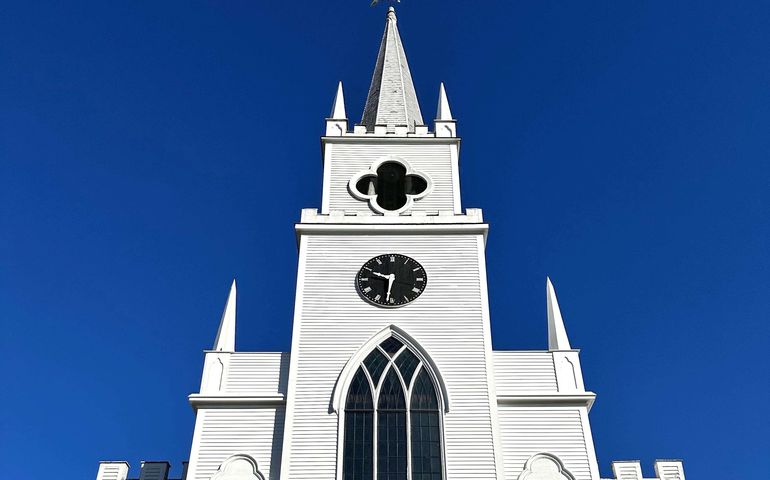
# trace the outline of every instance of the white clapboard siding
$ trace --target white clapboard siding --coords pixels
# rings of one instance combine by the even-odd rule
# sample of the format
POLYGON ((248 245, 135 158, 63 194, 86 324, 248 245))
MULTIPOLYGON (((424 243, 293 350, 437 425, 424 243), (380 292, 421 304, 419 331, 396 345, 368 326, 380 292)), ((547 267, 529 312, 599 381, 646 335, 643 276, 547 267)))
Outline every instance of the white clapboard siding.
POLYGON ((418 341, 435 362, 446 383, 450 398, 450 411, 445 417, 445 446, 448 478, 465 479, 491 479, 495 477, 495 466, 485 352, 483 301, 485 293, 481 291, 479 253, 483 236, 472 234, 447 235, 343 235, 309 236, 300 260, 306 262, 298 336, 298 350, 291 355, 296 355, 296 384, 288 386, 294 401, 292 438, 286 441, 290 452, 288 471, 282 474, 286 480, 335 479, 337 444, 337 415, 329 411, 335 382, 346 363, 368 339, 391 324, 401 328, 418 341), (354 279, 361 265, 374 256, 395 251, 419 261, 428 273, 427 288, 417 300, 401 308, 383 309, 367 303, 355 292, 354 279))
POLYGON ((286 394, 286 386, 289 364, 289 353, 283 352, 238 352, 230 355, 228 372, 226 384, 226 390, 228 394, 256 396, 273 396, 277 394, 286 394))
POLYGON ((194 480, 209 480, 224 460, 234 454, 246 454, 251 456, 257 461, 258 467, 266 480, 277 479, 280 467, 282 439, 284 420, 284 407, 269 407, 220 408, 199 409, 197 422, 202 422, 200 444, 197 458, 189 460, 196 467, 194 480))
POLYGON ((590 480, 591 476, 589 459, 579 407, 526 407, 500 404, 498 410, 503 449, 505 480, 515 480, 523 470, 525 463, 532 455, 542 452, 550 453, 560 458, 567 469, 579 480, 590 480))
POLYGON ((552 393, 557 392, 557 384, 552 353, 548 352, 500 351, 494 351, 494 358, 496 389, 498 395, 514 395, 518 393, 552 393))
POLYGON ((333 144, 331 152, 329 191, 329 210, 342 210, 352 212, 371 212, 367 202, 356 199, 348 191, 349 180, 360 171, 368 170, 375 161, 387 155, 399 156, 408 162, 412 168, 428 175, 433 183, 433 191, 416 202, 411 210, 440 211, 454 210, 453 186, 453 175, 450 148, 449 144, 400 144, 387 143, 382 145, 362 144, 333 144))

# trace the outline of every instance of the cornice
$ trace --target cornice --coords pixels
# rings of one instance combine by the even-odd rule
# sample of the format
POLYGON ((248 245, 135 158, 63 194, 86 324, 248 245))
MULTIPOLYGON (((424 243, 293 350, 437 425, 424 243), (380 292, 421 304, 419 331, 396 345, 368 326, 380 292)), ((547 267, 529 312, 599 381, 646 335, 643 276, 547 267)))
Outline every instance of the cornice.
POLYGON ((489 225, 485 223, 463 224, 370 224, 363 223, 357 224, 350 223, 342 224, 319 224, 297 223, 295 229, 298 245, 302 235, 312 234, 317 235, 327 235, 366 234, 370 235, 385 234, 411 234, 415 235, 436 234, 479 234, 483 235, 485 244, 488 232, 489 225))
POLYGON ((384 136, 371 134, 359 135, 349 134, 341 136, 322 136, 321 141, 322 145, 331 144, 340 144, 363 143, 368 144, 385 143, 397 143, 454 144, 459 145, 461 141, 461 137, 446 137, 424 136, 398 136, 393 134, 384 136))
POLYGON ((215 407, 248 406, 283 406, 286 402, 286 396, 281 394, 273 395, 263 395, 253 396, 231 395, 217 396, 197 394, 189 394, 188 400, 194 410, 204 407, 215 407))
POLYGON ((591 392, 567 394, 559 393, 550 394, 532 393, 524 393, 513 395, 497 395, 497 403, 505 405, 528 405, 543 406, 554 405, 585 406, 589 412, 596 398, 596 394, 591 392))

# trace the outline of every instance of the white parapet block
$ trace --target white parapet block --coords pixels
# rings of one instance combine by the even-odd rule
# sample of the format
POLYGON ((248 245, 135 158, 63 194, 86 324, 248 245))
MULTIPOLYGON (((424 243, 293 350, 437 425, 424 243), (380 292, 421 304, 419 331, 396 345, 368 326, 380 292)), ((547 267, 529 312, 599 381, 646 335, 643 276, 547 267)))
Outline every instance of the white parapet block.
POLYGON ((99 465, 96 480, 126 480, 127 478, 130 466, 129 466, 128 462, 122 461, 102 461, 99 465))
POLYGON ((141 465, 141 470, 139 480, 167 480, 170 468, 170 463, 163 461, 143 461, 141 465))
POLYGON ((682 460, 656 460, 655 467, 656 476, 661 480, 685 480, 683 465, 682 460))
POLYGON ((642 480, 642 473, 640 461, 636 460, 629 461, 618 461, 612 462, 612 469, 616 480, 642 480))

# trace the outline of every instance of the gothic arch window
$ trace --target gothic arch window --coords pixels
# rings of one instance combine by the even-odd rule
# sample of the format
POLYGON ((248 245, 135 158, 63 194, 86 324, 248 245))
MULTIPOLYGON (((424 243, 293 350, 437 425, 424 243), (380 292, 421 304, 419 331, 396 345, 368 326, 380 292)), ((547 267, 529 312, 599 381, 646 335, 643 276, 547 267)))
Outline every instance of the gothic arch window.
POLYGON ((443 479, 442 444, 440 403, 435 384, 426 366, 411 348, 392 335, 380 343, 366 356, 353 377, 347 393, 344 412, 342 475, 343 480, 439 480, 443 479))

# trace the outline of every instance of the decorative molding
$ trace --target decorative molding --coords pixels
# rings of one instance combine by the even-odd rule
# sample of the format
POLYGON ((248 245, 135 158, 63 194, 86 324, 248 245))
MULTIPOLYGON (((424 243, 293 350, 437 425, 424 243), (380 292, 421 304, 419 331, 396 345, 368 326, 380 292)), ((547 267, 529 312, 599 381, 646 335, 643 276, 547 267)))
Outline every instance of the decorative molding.
POLYGON ((343 143, 352 143, 356 144, 369 143, 377 143, 381 144, 388 141, 394 141, 395 143, 440 144, 459 144, 461 140, 460 137, 435 137, 433 133, 423 136, 410 133, 406 136, 398 136, 394 134, 387 134, 387 136, 380 135, 376 135, 370 132, 363 134, 356 134, 354 130, 354 133, 343 136, 324 136, 320 138, 324 146, 332 144, 343 143))
POLYGON ((561 394, 545 395, 540 393, 534 394, 498 395, 497 400, 497 404, 518 404, 541 405, 549 405, 558 404, 578 406, 585 406, 589 411, 593 404, 596 398, 596 394, 592 392, 587 392, 584 394, 561 394))
POLYGON ((525 462, 525 468, 519 476, 517 480, 575 480, 575 478, 564 466, 561 460, 557 456, 543 452, 532 456, 525 462))
POLYGON ((264 476, 259 471, 257 463, 251 456, 244 454, 236 454, 227 458, 220 466, 217 472, 211 478, 211 480, 264 480, 264 476))
POLYGON ((348 192, 355 198, 359 200, 368 202, 370 209, 378 213, 388 216, 395 216, 412 208, 414 202, 427 196, 433 189, 433 182, 430 176, 423 172, 419 171, 413 169, 409 162, 401 157, 393 155, 388 155, 378 159, 371 165, 369 169, 358 172, 348 181, 348 192), (406 176, 416 176, 421 178, 426 181, 427 186, 423 191, 418 194, 405 194, 407 199, 405 205, 396 210, 388 210, 381 207, 377 202, 377 198, 378 194, 370 194, 361 192, 356 188, 357 183, 365 177, 378 177, 378 169, 385 163, 397 163, 404 167, 406 171, 406 176))
POLYGON ((240 406, 280 406, 286 404, 286 396, 282 395, 248 396, 238 395, 216 396, 197 394, 192 394, 188 396, 188 400, 192 407, 197 410, 198 408, 207 407, 240 406))
POLYGON ((303 235, 312 234, 318 235, 359 234, 375 235, 380 233, 385 234, 397 233, 422 235, 427 234, 446 234, 450 235, 463 234, 483 234, 485 244, 489 227, 488 224, 481 224, 475 223, 473 224, 356 224, 296 224, 295 229, 298 245, 303 235))
POLYGON ((413 225, 432 224, 483 224, 483 213, 481 209, 468 208, 464 214, 450 210, 424 211, 418 210, 401 214, 397 216, 386 216, 367 211, 348 212, 341 210, 334 210, 328 213, 319 213, 317 208, 302 209, 300 223, 305 224, 371 224, 375 225, 392 224, 408 224, 413 225))
POLYGON ((403 330, 394 325, 390 325, 380 331, 363 344, 359 350, 351 357, 343 368, 335 384, 330 405, 330 412, 339 413, 343 405, 342 399, 357 368, 374 348, 388 337, 392 336, 411 348, 435 382, 438 387, 439 399, 441 403, 441 408, 445 413, 449 411, 449 394, 444 380, 437 367, 429 355, 417 341, 403 330))

